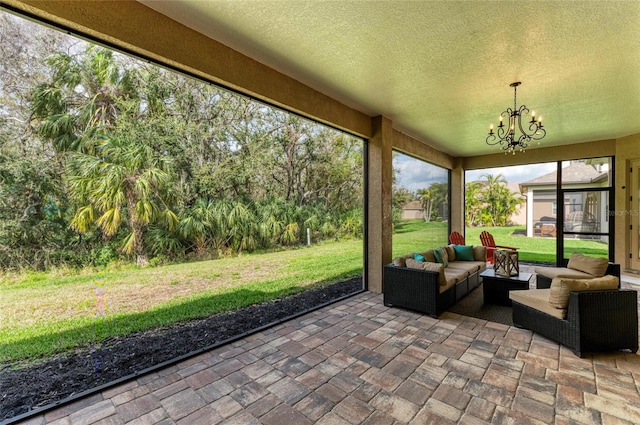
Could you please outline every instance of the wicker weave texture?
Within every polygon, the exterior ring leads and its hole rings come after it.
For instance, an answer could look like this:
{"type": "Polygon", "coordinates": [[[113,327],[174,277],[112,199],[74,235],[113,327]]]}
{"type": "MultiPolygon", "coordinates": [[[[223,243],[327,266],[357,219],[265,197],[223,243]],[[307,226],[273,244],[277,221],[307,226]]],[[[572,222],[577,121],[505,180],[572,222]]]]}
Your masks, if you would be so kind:
{"type": "Polygon", "coordinates": [[[469,279],[476,283],[478,279],[476,272],[440,294],[439,276],[437,272],[419,270],[396,266],[390,264],[383,267],[383,297],[385,306],[394,306],[413,310],[430,315],[435,318],[454,304],[458,300],[467,295],[469,288],[469,279]]]}
{"type": "Polygon", "coordinates": [[[638,349],[638,319],[637,292],[632,290],[616,290],[612,291],[597,291],[575,292],[570,293],[566,320],[559,319],[535,309],[513,301],[513,321],[516,326],[528,329],[568,347],[581,357],[586,353],[627,349],[635,353],[638,349]]]}

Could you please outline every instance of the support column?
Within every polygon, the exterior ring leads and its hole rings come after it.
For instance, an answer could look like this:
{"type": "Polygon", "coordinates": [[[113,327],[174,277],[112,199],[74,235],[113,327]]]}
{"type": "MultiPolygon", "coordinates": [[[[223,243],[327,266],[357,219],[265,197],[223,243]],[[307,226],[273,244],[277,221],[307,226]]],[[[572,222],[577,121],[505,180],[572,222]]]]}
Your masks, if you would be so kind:
{"type": "Polygon", "coordinates": [[[383,266],[392,261],[392,210],[391,206],[392,192],[392,158],[393,136],[392,122],[387,118],[379,116],[372,118],[372,135],[368,143],[368,202],[366,207],[368,216],[367,239],[367,289],[374,292],[382,293],[382,284],[383,266]]]}
{"type": "Polygon", "coordinates": [[[461,161],[457,159],[450,173],[450,194],[450,231],[456,231],[464,235],[465,223],[465,205],[464,190],[465,192],[464,170],[461,161]]]}

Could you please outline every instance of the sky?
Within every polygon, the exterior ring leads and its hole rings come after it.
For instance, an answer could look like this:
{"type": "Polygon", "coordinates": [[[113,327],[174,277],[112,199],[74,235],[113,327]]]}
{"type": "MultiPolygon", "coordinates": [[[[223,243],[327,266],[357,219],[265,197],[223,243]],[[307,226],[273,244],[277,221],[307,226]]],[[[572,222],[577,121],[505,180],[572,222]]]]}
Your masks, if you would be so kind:
{"type": "MultiPolygon", "coordinates": [[[[413,192],[423,188],[427,188],[434,182],[447,182],[447,170],[442,168],[400,153],[396,153],[393,160],[393,166],[397,173],[397,187],[403,187],[413,192]]],[[[480,170],[466,171],[465,176],[465,182],[480,180],[483,174],[491,174],[493,175],[502,174],[507,182],[513,182],[518,183],[530,180],[549,173],[555,171],[557,166],[556,162],[549,162],[551,163],[493,168],[480,170]]]]}

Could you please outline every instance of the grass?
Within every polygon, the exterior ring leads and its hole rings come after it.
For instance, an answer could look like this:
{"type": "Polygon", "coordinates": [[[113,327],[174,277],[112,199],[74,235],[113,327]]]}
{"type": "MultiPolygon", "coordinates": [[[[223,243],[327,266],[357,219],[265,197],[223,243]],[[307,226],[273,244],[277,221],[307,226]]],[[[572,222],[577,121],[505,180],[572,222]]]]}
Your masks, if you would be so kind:
{"type": "MultiPolygon", "coordinates": [[[[486,230],[493,235],[496,244],[518,248],[519,258],[520,261],[537,263],[556,263],[556,239],[545,237],[528,237],[520,235],[512,235],[515,230],[525,230],[525,226],[510,226],[512,227],[494,228],[467,228],[465,234],[465,240],[467,244],[479,245],[480,241],[479,236],[482,231],[486,230]]],[[[608,245],[597,241],[573,239],[565,239],[565,258],[568,258],[572,252],[579,252],[585,255],[600,257],[608,257],[608,245]]]]}
{"type": "MultiPolygon", "coordinates": [[[[242,255],[237,257],[142,269],[131,267],[97,273],[86,271],[74,274],[56,273],[25,273],[18,276],[0,276],[0,362],[12,362],[48,356],[80,346],[98,343],[104,338],[123,335],[238,308],[361,275],[363,266],[363,243],[358,239],[320,244],[288,251],[242,255]]],[[[422,220],[408,220],[397,226],[393,235],[392,256],[427,250],[448,243],[447,223],[426,223],[422,220]]],[[[541,262],[555,262],[555,238],[531,238],[510,235],[517,227],[504,228],[488,228],[498,244],[519,247],[520,261],[541,262]]],[[[607,245],[592,241],[566,240],[566,252],[578,251],[588,255],[607,256],[607,245]]],[[[481,228],[471,228],[466,231],[467,244],[478,245],[481,228]]]]}
{"type": "Polygon", "coordinates": [[[363,241],[350,240],[323,244],[283,252],[243,255],[238,257],[142,269],[130,268],[99,273],[62,276],[30,273],[19,276],[0,276],[0,363],[47,356],[79,346],[100,342],[105,336],[117,336],[235,309],[361,275],[363,264],[363,241]]]}

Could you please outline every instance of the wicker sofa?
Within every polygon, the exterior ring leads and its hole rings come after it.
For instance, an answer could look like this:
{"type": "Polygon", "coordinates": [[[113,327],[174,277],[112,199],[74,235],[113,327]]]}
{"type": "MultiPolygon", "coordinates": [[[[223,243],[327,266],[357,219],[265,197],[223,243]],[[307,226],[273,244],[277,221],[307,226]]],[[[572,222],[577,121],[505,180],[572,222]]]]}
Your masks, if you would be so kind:
{"type": "Polygon", "coordinates": [[[480,246],[470,247],[473,254],[473,261],[468,257],[463,260],[455,257],[455,249],[453,244],[443,248],[447,250],[448,263],[446,267],[442,263],[438,266],[433,249],[419,254],[425,258],[424,264],[417,264],[413,261],[415,254],[409,254],[396,258],[393,263],[384,266],[383,275],[383,290],[384,304],[413,310],[424,313],[436,318],[443,312],[478,286],[480,282],[479,274],[486,269],[486,247],[480,246]]]}
{"type": "Polygon", "coordinates": [[[603,277],[590,279],[577,279],[558,277],[554,278],[549,288],[524,291],[513,291],[509,293],[512,304],[513,321],[515,326],[528,329],[568,347],[580,358],[586,353],[627,349],[634,353],[638,351],[638,314],[637,291],[619,289],[619,277],[608,275],[603,277]]]}
{"type": "Polygon", "coordinates": [[[569,259],[564,259],[564,267],[551,267],[541,266],[535,267],[536,279],[536,285],[537,289],[550,288],[551,284],[553,278],[558,277],[589,279],[606,275],[612,275],[620,278],[620,265],[608,262],[606,259],[600,258],[588,257],[578,253],[573,253],[569,259]]]}

